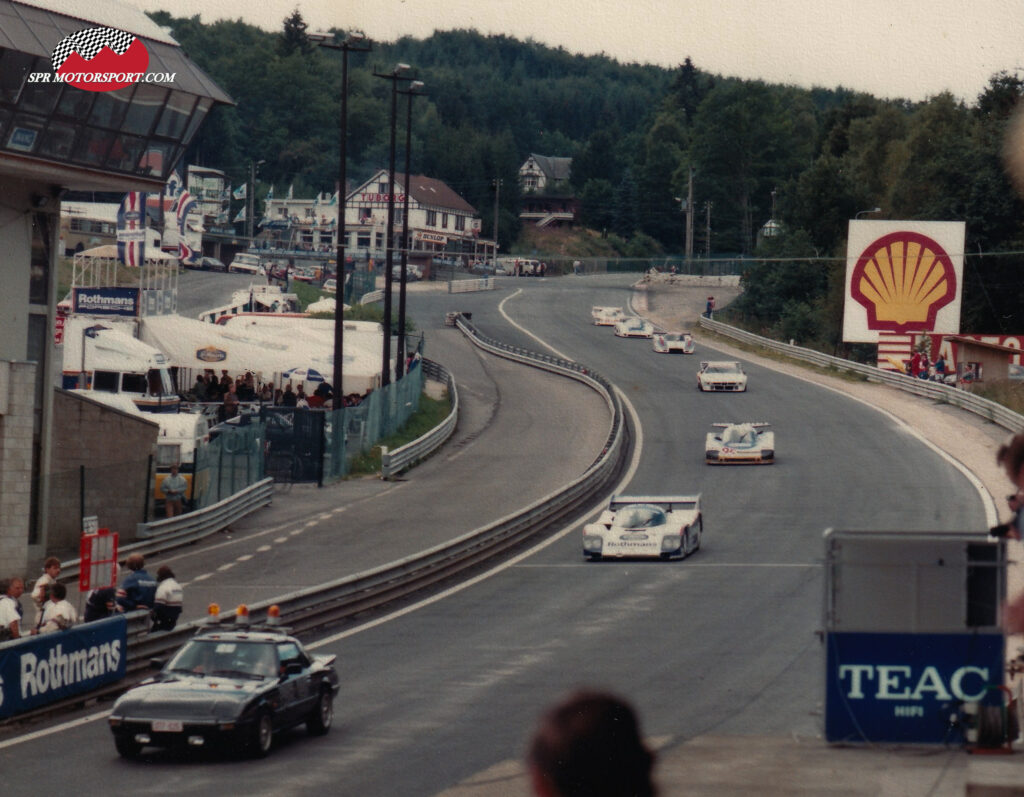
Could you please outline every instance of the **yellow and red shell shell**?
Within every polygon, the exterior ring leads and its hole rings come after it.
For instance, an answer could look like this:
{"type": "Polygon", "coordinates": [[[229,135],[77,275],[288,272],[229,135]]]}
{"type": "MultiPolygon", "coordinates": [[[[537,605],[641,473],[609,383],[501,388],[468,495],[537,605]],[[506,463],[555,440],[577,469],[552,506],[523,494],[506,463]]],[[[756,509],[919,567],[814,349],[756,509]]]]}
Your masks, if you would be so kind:
{"type": "Polygon", "coordinates": [[[870,244],[860,256],[852,272],[851,293],[853,298],[868,310],[868,329],[894,332],[923,331],[934,329],[937,312],[954,300],[957,288],[955,269],[949,256],[939,244],[925,235],[908,231],[901,231],[882,236],[870,244]]]}

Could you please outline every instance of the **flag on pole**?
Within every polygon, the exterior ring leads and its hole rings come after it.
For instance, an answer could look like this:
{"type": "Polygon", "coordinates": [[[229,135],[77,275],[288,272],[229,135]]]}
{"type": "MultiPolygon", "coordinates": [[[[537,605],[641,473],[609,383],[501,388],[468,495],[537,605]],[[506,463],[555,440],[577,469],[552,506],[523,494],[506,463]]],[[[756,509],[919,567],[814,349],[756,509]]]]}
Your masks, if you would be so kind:
{"type": "Polygon", "coordinates": [[[293,192],[294,184],[290,184],[287,195],[287,199],[291,200],[292,198],[293,200],[293,192]]]}
{"type": "Polygon", "coordinates": [[[233,221],[234,223],[243,222],[246,220],[246,208],[243,206],[239,211],[235,217],[233,221]]]}
{"type": "Polygon", "coordinates": [[[145,224],[146,220],[145,209],[146,195],[142,192],[128,192],[124,197],[119,207],[117,215],[117,229],[116,233],[118,254],[118,258],[123,265],[133,267],[141,267],[144,260],[144,256],[146,228],[145,224]]]}
{"type": "Polygon", "coordinates": [[[244,200],[247,196],[247,185],[248,184],[244,183],[234,190],[232,195],[234,199],[239,200],[244,200]]]}

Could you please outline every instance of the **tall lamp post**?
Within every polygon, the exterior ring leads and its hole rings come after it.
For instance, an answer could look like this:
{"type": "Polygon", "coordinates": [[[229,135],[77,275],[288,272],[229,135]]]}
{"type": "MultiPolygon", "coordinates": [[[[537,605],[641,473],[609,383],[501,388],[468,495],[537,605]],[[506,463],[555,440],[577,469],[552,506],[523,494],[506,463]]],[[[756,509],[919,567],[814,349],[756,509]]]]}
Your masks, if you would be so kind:
{"type": "Polygon", "coordinates": [[[410,68],[407,64],[398,63],[390,73],[373,73],[377,77],[390,80],[392,85],[389,157],[389,175],[387,207],[385,279],[384,299],[383,340],[382,387],[391,383],[390,359],[391,351],[391,320],[392,300],[391,295],[393,280],[392,271],[394,263],[394,192],[398,81],[413,79],[404,75],[410,68]]]}
{"type": "Polygon", "coordinates": [[[403,197],[402,231],[400,257],[399,327],[396,356],[395,377],[397,381],[401,379],[405,370],[406,344],[406,290],[408,254],[410,248],[409,233],[409,198],[411,186],[410,181],[412,114],[413,99],[416,94],[421,93],[424,85],[422,81],[412,81],[407,91],[397,92],[408,97],[407,109],[403,197]]]}
{"type": "Polygon", "coordinates": [[[349,52],[369,52],[372,47],[361,32],[351,32],[340,42],[336,42],[333,34],[325,33],[309,34],[308,38],[324,48],[341,50],[342,54],[342,71],[341,104],[339,128],[338,215],[336,230],[336,282],[340,287],[336,294],[336,304],[333,349],[333,409],[342,407],[343,387],[343,364],[345,273],[345,231],[347,144],[348,56],[349,52]]]}
{"type": "Polygon", "coordinates": [[[247,190],[247,206],[246,229],[249,248],[253,248],[254,240],[255,186],[255,179],[259,166],[267,162],[263,159],[256,161],[250,161],[250,178],[247,190]]]}

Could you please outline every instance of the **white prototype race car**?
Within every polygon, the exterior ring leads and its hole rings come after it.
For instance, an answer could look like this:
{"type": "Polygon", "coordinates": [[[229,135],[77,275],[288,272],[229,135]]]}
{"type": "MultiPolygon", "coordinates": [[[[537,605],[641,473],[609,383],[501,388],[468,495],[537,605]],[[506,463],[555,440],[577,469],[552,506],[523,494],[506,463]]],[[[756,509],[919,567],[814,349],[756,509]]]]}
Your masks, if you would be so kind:
{"type": "Polygon", "coordinates": [[[705,361],[700,363],[700,369],[697,375],[698,388],[702,391],[720,391],[743,392],[747,391],[747,376],[739,362],[735,361],[705,361]]]}
{"type": "Polygon", "coordinates": [[[743,423],[715,423],[711,425],[717,430],[706,435],[705,455],[707,464],[772,464],[775,460],[775,449],[774,432],[768,430],[770,424],[759,422],[747,422],[743,423]]]}
{"type": "Polygon", "coordinates": [[[631,317],[620,321],[615,324],[614,332],[617,337],[627,337],[652,338],[654,331],[654,327],[652,323],[640,317],[631,317]]]}
{"type": "Polygon", "coordinates": [[[593,306],[591,312],[594,325],[607,326],[613,326],[618,322],[626,317],[622,307],[593,306]]]}
{"type": "Polygon", "coordinates": [[[695,349],[695,345],[690,332],[665,332],[663,333],[656,333],[653,337],[653,351],[660,353],[669,353],[676,352],[686,354],[693,354],[695,349]]]}
{"type": "Polygon", "coordinates": [[[699,495],[679,495],[675,496],[613,496],[608,507],[601,515],[597,522],[585,525],[583,531],[583,555],[593,561],[603,557],[614,558],[644,557],[666,559],[681,559],[698,550],[701,544],[702,518],[699,495]]]}

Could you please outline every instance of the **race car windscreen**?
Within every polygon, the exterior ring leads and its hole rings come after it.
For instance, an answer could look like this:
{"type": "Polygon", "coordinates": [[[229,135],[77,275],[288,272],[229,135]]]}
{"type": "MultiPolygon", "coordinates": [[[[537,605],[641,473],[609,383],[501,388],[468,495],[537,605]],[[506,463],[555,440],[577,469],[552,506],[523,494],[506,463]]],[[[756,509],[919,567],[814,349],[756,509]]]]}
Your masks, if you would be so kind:
{"type": "Polygon", "coordinates": [[[625,528],[647,528],[663,525],[667,522],[665,512],[658,507],[651,505],[634,505],[620,509],[615,520],[617,524],[625,528]]]}

